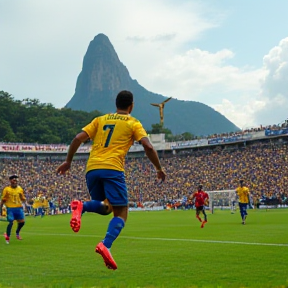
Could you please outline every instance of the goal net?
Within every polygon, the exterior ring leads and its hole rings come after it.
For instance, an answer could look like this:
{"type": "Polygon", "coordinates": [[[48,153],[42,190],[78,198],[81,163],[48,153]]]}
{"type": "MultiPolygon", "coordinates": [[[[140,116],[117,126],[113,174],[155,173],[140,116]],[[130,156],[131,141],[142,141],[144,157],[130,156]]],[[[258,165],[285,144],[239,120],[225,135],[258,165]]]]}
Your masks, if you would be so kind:
{"type": "Polygon", "coordinates": [[[235,190],[220,190],[218,191],[205,191],[208,193],[209,197],[209,209],[213,214],[215,209],[219,209],[223,210],[226,209],[230,209],[233,214],[236,209],[236,195],[235,190]]]}

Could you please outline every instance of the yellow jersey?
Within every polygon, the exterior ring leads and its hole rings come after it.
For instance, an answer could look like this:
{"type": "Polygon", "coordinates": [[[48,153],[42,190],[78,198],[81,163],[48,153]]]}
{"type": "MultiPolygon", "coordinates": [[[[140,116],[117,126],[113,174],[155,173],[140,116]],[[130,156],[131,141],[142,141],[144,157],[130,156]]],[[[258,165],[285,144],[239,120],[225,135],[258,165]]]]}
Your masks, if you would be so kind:
{"type": "Polygon", "coordinates": [[[42,207],[42,202],[40,198],[41,197],[36,197],[34,198],[33,199],[33,203],[32,207],[35,209],[37,209],[41,207],[42,207]]]}
{"type": "Polygon", "coordinates": [[[239,197],[239,202],[242,203],[247,203],[248,205],[249,201],[249,197],[250,191],[249,193],[249,188],[245,187],[246,186],[241,187],[239,186],[236,190],[236,192],[239,197]]]}
{"type": "Polygon", "coordinates": [[[92,122],[85,126],[82,130],[85,131],[93,142],[86,168],[86,172],[96,169],[110,169],[120,171],[124,171],[125,157],[134,141],[139,141],[143,138],[148,136],[140,121],[128,114],[111,113],[93,119],[92,122]]]}
{"type": "Polygon", "coordinates": [[[1,198],[7,208],[12,208],[23,207],[22,204],[22,202],[26,201],[22,187],[18,186],[14,188],[10,187],[12,186],[8,186],[3,189],[2,196],[1,198]]]}

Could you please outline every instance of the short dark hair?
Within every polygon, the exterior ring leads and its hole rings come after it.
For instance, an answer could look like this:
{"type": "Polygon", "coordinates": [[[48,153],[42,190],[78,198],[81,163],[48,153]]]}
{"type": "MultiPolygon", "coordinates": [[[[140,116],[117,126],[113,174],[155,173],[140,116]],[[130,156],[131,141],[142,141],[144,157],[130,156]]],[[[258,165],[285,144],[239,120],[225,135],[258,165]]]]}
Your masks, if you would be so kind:
{"type": "Polygon", "coordinates": [[[198,189],[202,189],[203,187],[202,183],[201,185],[200,183],[198,186],[198,189]]]}
{"type": "Polygon", "coordinates": [[[125,90],[119,92],[116,98],[116,107],[120,109],[127,109],[131,104],[132,106],[133,100],[133,96],[132,92],[125,90]]]}
{"type": "Polygon", "coordinates": [[[18,176],[14,174],[14,175],[9,176],[9,180],[16,179],[14,178],[18,178],[18,176]]]}

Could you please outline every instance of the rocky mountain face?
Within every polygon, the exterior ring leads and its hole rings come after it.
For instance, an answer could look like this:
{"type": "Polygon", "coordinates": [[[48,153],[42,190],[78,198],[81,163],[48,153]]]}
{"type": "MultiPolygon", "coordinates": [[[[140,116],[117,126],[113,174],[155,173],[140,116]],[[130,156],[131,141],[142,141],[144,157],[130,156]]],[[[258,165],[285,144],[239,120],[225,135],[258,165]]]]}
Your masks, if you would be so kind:
{"type": "MultiPolygon", "coordinates": [[[[115,112],[115,98],[119,91],[124,90],[130,90],[134,95],[135,106],[132,115],[141,121],[146,130],[150,130],[152,124],[160,123],[159,108],[151,106],[151,103],[160,103],[167,99],[167,97],[148,91],[137,82],[130,77],[128,70],[119,59],[117,54],[107,36],[103,34],[98,34],[90,43],[86,53],[84,57],[82,70],[78,77],[76,85],[75,93],[65,107],[75,110],[81,110],[89,112],[95,110],[105,113],[115,112]]],[[[169,129],[175,134],[180,134],[185,132],[189,132],[195,135],[208,135],[216,133],[231,132],[239,130],[239,128],[221,114],[205,104],[193,101],[186,101],[172,99],[165,104],[164,113],[164,126],[169,129]]]]}

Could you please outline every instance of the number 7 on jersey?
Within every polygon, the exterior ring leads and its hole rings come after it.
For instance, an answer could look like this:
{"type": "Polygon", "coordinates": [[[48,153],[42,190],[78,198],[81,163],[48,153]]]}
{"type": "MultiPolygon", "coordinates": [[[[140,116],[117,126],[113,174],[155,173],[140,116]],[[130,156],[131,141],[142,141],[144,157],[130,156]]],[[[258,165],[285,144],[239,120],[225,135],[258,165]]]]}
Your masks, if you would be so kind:
{"type": "Polygon", "coordinates": [[[115,124],[111,124],[111,125],[108,124],[103,126],[103,130],[106,131],[108,128],[109,130],[109,131],[104,147],[108,147],[110,141],[115,127],[115,124]]]}

